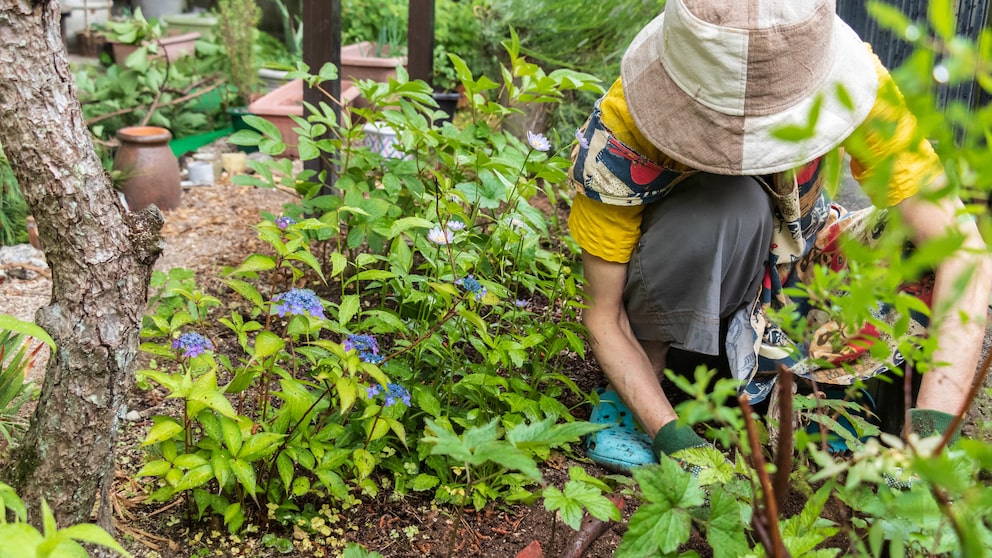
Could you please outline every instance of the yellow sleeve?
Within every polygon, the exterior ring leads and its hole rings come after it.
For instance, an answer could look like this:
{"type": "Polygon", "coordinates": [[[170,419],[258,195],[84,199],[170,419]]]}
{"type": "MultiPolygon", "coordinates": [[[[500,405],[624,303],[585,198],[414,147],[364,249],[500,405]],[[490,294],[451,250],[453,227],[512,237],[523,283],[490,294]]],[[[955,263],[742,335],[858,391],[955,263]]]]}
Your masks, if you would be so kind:
{"type": "Polygon", "coordinates": [[[640,226],[644,205],[622,206],[605,204],[591,199],[581,193],[575,196],[568,220],[570,233],[582,249],[605,260],[620,263],[628,263],[640,236],[640,226]]]}
{"type": "Polygon", "coordinates": [[[943,168],[938,157],[927,139],[922,136],[915,117],[909,110],[902,95],[886,69],[877,56],[873,56],[879,80],[879,90],[874,104],[865,120],[845,142],[844,147],[852,155],[851,164],[852,176],[857,180],[876,206],[880,207],[893,206],[918,192],[922,185],[929,183],[943,173],[943,168]],[[878,182],[887,178],[882,184],[878,182]]]}

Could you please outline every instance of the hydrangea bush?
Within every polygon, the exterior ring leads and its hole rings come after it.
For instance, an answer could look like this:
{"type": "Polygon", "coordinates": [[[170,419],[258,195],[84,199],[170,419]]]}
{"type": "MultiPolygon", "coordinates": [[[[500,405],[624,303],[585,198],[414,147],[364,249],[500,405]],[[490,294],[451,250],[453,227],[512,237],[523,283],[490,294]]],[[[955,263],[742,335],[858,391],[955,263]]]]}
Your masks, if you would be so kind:
{"type": "MultiPolygon", "coordinates": [[[[337,121],[327,102],[311,108],[310,118],[296,118],[302,159],[326,158],[338,171],[333,183],[309,170],[294,174],[289,159],[250,163],[257,174],[238,178],[245,185],[293,188],[299,200],[257,225],[258,235],[272,251],[248,256],[239,267],[227,270],[225,282],[237,299],[226,305],[187,283],[154,297],[164,303],[146,318],[143,349],[156,357],[151,368],[138,372],[141,381],[160,385],[182,402],[180,414],[156,416],[145,441],[151,455],[138,476],[154,478],[153,499],[166,500],[188,492],[194,515],[219,514],[233,533],[250,523],[289,517],[317,495],[331,496],[343,508],[382,490],[430,493],[437,501],[480,507],[495,499],[532,501],[540,491],[538,463],[598,427],[575,419],[565,401],[582,402],[585,396],[561,368],[562,357],[584,354],[578,283],[554,219],[530,203],[540,193],[555,211],[569,161],[552,149],[553,139],[532,131],[522,140],[503,130],[502,122],[528,104],[555,102],[569,89],[598,90],[592,77],[564,69],[548,74],[520,57],[512,40],[501,86],[487,77],[475,78],[461,60],[452,56],[471,106],[465,123],[442,125],[428,85],[401,77],[388,83],[359,82],[364,102],[337,121]],[[396,131],[402,157],[388,158],[367,146],[362,128],[366,122],[384,123],[396,131]]],[[[241,131],[231,139],[278,157],[286,147],[277,129],[261,118],[245,117],[258,131],[241,131]]],[[[317,76],[301,74],[315,84],[334,74],[328,66],[317,76]]],[[[598,491],[585,502],[611,505],[598,491]]]]}

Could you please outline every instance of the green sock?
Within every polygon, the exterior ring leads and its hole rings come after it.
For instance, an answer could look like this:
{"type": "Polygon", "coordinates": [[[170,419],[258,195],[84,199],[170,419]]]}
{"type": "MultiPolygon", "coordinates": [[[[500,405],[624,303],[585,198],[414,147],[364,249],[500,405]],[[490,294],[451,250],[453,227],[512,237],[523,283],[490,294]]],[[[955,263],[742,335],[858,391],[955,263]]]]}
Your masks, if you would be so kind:
{"type": "Polygon", "coordinates": [[[680,425],[677,420],[665,424],[658,432],[653,439],[652,448],[659,456],[664,455],[669,455],[682,450],[690,448],[705,446],[707,442],[693,431],[692,428],[686,425],[680,425]]]}
{"type": "MultiPolygon", "coordinates": [[[[917,409],[910,409],[910,418],[912,429],[917,434],[922,437],[927,437],[937,435],[943,435],[949,428],[956,416],[940,411],[929,409],[917,409]]],[[[949,441],[949,445],[953,445],[960,437],[960,427],[953,434],[949,441]]]]}

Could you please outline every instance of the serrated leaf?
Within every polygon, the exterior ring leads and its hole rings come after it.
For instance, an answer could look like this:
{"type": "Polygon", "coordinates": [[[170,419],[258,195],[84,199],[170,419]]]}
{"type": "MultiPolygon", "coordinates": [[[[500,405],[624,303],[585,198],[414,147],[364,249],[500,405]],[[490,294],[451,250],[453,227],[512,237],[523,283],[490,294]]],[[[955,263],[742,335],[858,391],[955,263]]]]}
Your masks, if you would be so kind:
{"type": "Polygon", "coordinates": [[[557,512],[563,522],[574,530],[580,529],[583,514],[581,505],[551,485],[543,490],[544,505],[547,510],[557,512]]]}
{"type": "Polygon", "coordinates": [[[437,476],[421,473],[414,478],[411,484],[411,488],[415,491],[424,491],[429,490],[437,486],[440,482],[437,476]]]}
{"type": "Polygon", "coordinates": [[[706,532],[706,538],[714,552],[714,558],[736,558],[744,555],[750,550],[745,533],[742,505],[731,493],[717,490],[711,495],[710,516],[709,526],[706,532]]]}
{"type": "Polygon", "coordinates": [[[691,518],[684,509],[674,509],[663,503],[642,504],[628,522],[628,531],[614,555],[615,558],[640,558],[646,556],[666,555],[674,552],[688,540],[690,534],[691,518]]]}

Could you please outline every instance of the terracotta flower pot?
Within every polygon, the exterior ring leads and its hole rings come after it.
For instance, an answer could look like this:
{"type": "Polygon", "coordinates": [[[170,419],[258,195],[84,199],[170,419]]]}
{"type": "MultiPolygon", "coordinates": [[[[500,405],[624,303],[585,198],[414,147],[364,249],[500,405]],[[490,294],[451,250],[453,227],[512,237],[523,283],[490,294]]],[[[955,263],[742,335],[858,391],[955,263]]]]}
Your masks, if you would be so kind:
{"type": "Polygon", "coordinates": [[[179,206],[182,192],[180,171],[178,160],[170,148],[171,133],[165,128],[150,126],[138,126],[118,129],[117,136],[121,143],[114,160],[113,168],[122,172],[123,176],[121,188],[130,211],[137,211],[151,204],[155,204],[161,211],[170,210],[179,206]]]}

